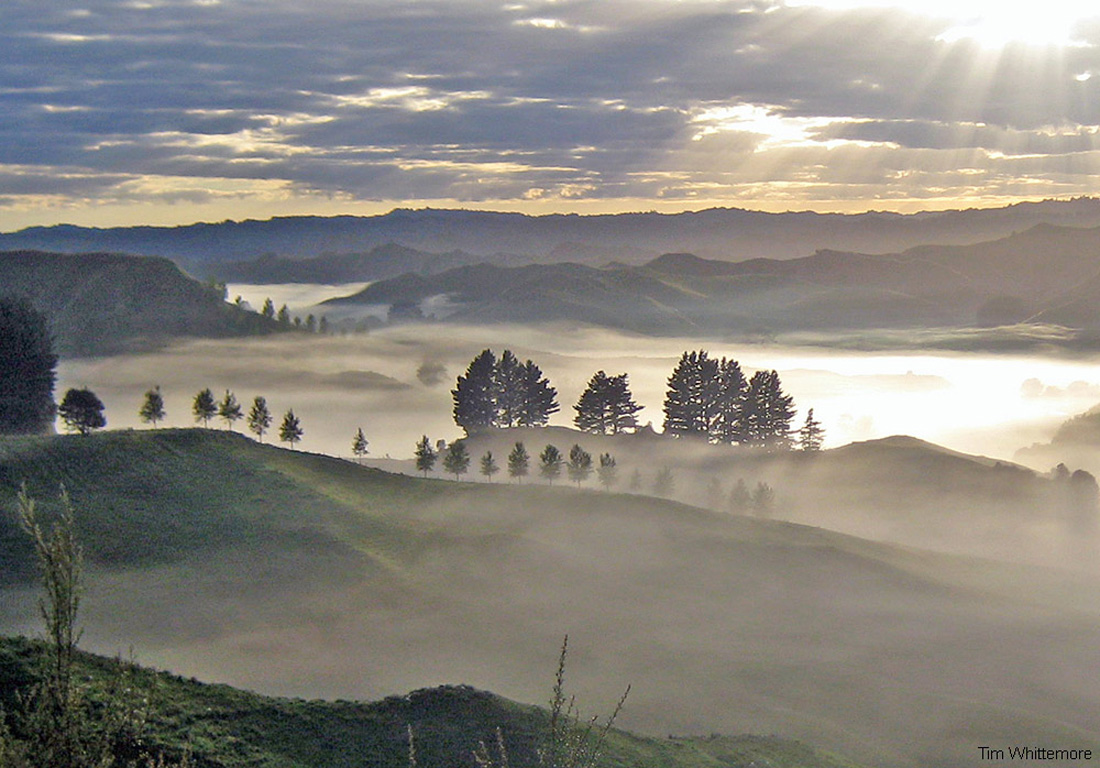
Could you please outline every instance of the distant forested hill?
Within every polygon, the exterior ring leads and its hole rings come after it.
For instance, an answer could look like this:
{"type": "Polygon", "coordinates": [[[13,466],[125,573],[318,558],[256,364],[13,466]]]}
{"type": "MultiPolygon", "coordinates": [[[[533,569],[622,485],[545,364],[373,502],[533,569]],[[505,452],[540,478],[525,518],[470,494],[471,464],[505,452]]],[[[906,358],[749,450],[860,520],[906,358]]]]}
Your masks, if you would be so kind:
{"type": "Polygon", "coordinates": [[[59,254],[30,251],[0,252],[0,293],[26,296],[49,319],[60,356],[88,356],[149,348],[176,337],[224,337],[275,332],[277,323],[223,301],[221,289],[205,285],[183,274],[177,266],[167,259],[102,253],[59,254]]]}

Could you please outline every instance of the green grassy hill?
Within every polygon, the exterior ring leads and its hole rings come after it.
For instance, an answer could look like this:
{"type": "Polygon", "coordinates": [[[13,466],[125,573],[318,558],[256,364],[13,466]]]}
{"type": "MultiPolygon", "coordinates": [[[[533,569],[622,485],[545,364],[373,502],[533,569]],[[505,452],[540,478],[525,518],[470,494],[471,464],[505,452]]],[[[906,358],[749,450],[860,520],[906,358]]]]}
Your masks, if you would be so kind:
{"type": "MultiPolygon", "coordinates": [[[[535,765],[549,727],[549,712],[536,706],[522,705],[468,686],[441,686],[373,702],[324,701],[267,697],[223,685],[211,685],[163,672],[125,665],[134,696],[148,696],[150,705],[142,740],[149,750],[175,758],[188,749],[198,768],[244,768],[254,766],[287,768],[408,768],[408,728],[412,728],[418,765],[475,768],[474,751],[484,742],[498,756],[496,729],[501,731],[509,764],[514,766],[535,765]]],[[[714,768],[725,765],[753,765],[753,761],[778,768],[857,768],[855,763],[814,750],[806,745],[772,736],[648,738],[613,729],[605,742],[600,768],[714,768]]],[[[0,701],[10,713],[18,708],[17,695],[32,680],[40,645],[21,638],[0,638],[0,701]]],[[[86,653],[80,659],[79,677],[98,682],[120,673],[119,661],[86,653]]]]}
{"type": "MultiPolygon", "coordinates": [[[[1034,743],[1100,748],[1094,724],[1100,701],[1100,671],[1093,662],[1100,617],[1096,586],[1085,576],[888,546],[807,526],[720,514],[661,499],[564,487],[448,482],[385,474],[344,461],[257,444],[239,435],[214,430],[159,430],[0,440],[0,504],[8,508],[21,481],[46,505],[62,481],[75,499],[89,565],[85,646],[109,654],[133,646],[140,660],[182,674],[284,696],[375,699],[415,689],[465,683],[529,703],[546,699],[548,661],[565,633],[571,636],[570,672],[581,702],[605,712],[626,682],[635,688],[620,725],[644,733],[779,733],[873,765],[942,768],[977,765],[977,746],[1034,743]]],[[[7,515],[0,526],[0,562],[6,581],[0,601],[0,632],[32,632],[36,621],[29,554],[7,515]]],[[[932,449],[909,445],[914,461],[932,449]]]]}

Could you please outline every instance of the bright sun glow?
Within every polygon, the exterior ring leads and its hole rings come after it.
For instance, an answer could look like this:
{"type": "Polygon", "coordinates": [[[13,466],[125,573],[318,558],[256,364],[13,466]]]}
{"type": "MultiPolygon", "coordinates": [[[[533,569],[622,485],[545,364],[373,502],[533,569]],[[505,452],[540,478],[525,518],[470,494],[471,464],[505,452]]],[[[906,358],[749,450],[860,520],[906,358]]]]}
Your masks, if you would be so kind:
{"type": "Polygon", "coordinates": [[[897,8],[916,14],[950,20],[953,24],[940,37],[945,40],[972,39],[987,47],[1000,47],[1013,42],[1042,46],[1052,45],[1067,46],[1078,44],[1073,28],[1082,20],[1100,16],[1100,6],[1093,0],[1046,0],[1040,3],[1010,0],[788,0],[788,6],[814,6],[837,10],[861,8],[897,8]]]}

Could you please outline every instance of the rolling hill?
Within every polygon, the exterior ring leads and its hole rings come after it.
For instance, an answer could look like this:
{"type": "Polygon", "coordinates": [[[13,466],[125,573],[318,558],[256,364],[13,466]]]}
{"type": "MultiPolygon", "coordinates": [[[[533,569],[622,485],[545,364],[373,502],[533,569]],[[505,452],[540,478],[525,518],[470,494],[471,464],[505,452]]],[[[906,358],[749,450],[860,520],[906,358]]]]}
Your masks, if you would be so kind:
{"type": "MultiPolygon", "coordinates": [[[[361,468],[349,462],[256,444],[239,435],[213,430],[154,430],[0,440],[0,501],[6,506],[23,480],[48,511],[57,483],[64,482],[76,502],[89,564],[86,646],[107,653],[132,645],[146,664],[277,695],[367,700],[446,683],[468,683],[525,702],[545,699],[547,662],[564,633],[572,638],[571,672],[581,701],[599,710],[628,681],[635,690],[619,724],[645,733],[776,732],[878,766],[945,768],[980,764],[977,746],[1029,743],[1100,749],[1094,726],[1100,706],[1100,673],[1093,663],[1100,610],[1091,576],[906,549],[799,525],[727,515],[650,497],[564,488],[424,480],[361,468]]],[[[0,631],[27,632],[35,622],[29,556],[9,517],[2,519],[0,553],[4,581],[0,631]]],[[[910,462],[937,452],[933,447],[906,442],[910,462]]]]}

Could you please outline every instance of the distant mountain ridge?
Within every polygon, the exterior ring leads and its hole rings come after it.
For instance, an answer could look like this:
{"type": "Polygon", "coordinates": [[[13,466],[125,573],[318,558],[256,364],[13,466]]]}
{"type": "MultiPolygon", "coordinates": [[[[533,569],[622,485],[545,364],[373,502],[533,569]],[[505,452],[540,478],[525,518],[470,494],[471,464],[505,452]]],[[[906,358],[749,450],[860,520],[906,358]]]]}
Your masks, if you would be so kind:
{"type": "Polygon", "coordinates": [[[175,227],[134,226],[101,229],[66,225],[30,228],[0,235],[0,249],[34,249],[64,252],[110,251],[163,256],[196,270],[205,265],[254,260],[267,254],[292,259],[312,258],[327,253],[364,253],[387,242],[434,253],[462,251],[482,257],[507,252],[531,261],[569,260],[602,265],[614,260],[637,264],[669,251],[691,252],[709,259],[737,261],[754,258],[790,259],[825,249],[879,253],[896,252],[920,245],[967,244],[1003,237],[1041,223],[1080,227],[1100,226],[1100,199],[1083,199],[1021,203],[1001,208],[903,214],[876,212],[859,214],[769,213],[733,208],[720,208],[672,214],[654,212],[594,215],[556,214],[537,216],[515,213],[427,209],[397,209],[379,216],[293,217],[197,224],[175,227]]]}

